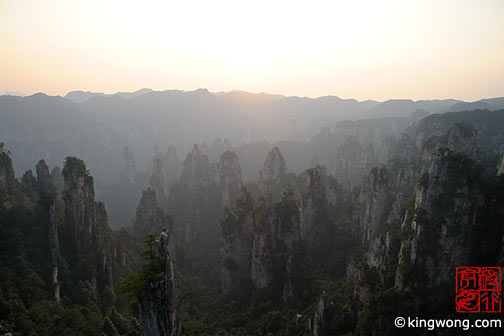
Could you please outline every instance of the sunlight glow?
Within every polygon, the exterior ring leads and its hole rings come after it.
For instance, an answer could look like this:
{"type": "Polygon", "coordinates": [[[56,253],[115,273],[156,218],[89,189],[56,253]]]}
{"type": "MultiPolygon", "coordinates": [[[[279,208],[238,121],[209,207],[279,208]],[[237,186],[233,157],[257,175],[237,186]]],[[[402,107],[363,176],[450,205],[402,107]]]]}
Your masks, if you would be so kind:
{"type": "Polygon", "coordinates": [[[25,0],[9,1],[0,0],[0,91],[43,92],[62,95],[74,89],[109,92],[136,90],[145,87],[161,90],[174,88],[192,90],[203,86],[213,91],[241,90],[307,96],[335,95],[363,99],[414,98],[457,98],[469,100],[504,94],[504,0],[391,1],[104,1],[25,0]]]}

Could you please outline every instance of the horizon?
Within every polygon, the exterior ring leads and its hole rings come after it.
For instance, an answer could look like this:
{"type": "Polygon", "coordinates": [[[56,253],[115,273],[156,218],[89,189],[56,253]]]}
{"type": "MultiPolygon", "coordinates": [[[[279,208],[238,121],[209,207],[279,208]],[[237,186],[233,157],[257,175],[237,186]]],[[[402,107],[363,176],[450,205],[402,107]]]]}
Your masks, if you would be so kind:
{"type": "Polygon", "coordinates": [[[63,96],[68,91],[129,92],[138,87],[151,87],[154,91],[172,87],[187,91],[202,86],[213,92],[236,90],[250,92],[274,92],[281,95],[313,98],[334,95],[359,100],[410,99],[414,100],[449,99],[471,101],[504,95],[504,28],[504,2],[497,0],[480,2],[468,1],[359,1],[354,3],[319,1],[308,4],[281,1],[272,4],[265,1],[237,3],[228,1],[179,3],[156,1],[143,2],[129,1],[103,3],[96,1],[78,3],[55,0],[47,2],[22,0],[14,2],[0,2],[0,32],[3,42],[0,46],[0,92],[22,92],[28,95],[38,92],[63,96]]]}
{"type": "MultiPolygon", "coordinates": [[[[38,91],[28,94],[18,91],[10,91],[0,92],[0,96],[24,97],[28,97],[41,94],[51,97],[59,97],[72,100],[66,97],[66,96],[72,93],[97,94],[103,94],[109,96],[118,95],[122,93],[135,93],[144,90],[151,90],[139,95],[147,94],[151,92],[161,92],[178,91],[186,93],[193,92],[200,90],[204,90],[211,94],[217,95],[222,94],[239,93],[248,94],[256,96],[262,95],[277,96],[281,98],[296,98],[317,99],[331,97],[343,100],[356,100],[357,102],[374,101],[380,103],[391,101],[414,101],[412,102],[427,101],[458,100],[459,101],[468,103],[472,103],[484,100],[504,98],[504,94],[500,96],[483,97],[475,100],[466,100],[449,97],[447,98],[431,98],[425,99],[401,98],[389,98],[382,100],[370,99],[359,99],[351,97],[342,97],[335,94],[331,94],[319,96],[312,96],[286,95],[261,91],[259,92],[253,92],[242,90],[218,91],[212,91],[207,88],[202,87],[191,90],[173,89],[166,89],[156,90],[146,87],[129,91],[114,91],[104,92],[93,90],[72,90],[62,94],[50,94],[42,91],[38,91]]],[[[132,99],[130,98],[122,97],[125,99],[132,99]]]]}

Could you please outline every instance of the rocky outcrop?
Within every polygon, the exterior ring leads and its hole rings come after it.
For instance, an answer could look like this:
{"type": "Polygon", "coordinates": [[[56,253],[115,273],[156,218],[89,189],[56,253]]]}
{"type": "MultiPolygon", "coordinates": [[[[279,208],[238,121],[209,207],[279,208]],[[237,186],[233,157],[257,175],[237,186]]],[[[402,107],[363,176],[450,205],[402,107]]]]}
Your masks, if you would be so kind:
{"type": "MultiPolygon", "coordinates": [[[[479,155],[476,139],[478,134],[470,124],[454,123],[443,135],[421,127],[417,128],[420,133],[405,134],[400,141],[402,150],[398,152],[396,157],[380,168],[374,168],[363,180],[355,203],[354,214],[354,227],[365,247],[363,257],[363,265],[356,274],[361,278],[373,274],[377,276],[378,284],[386,288],[394,285],[401,290],[405,288],[404,279],[412,268],[402,266],[410,256],[411,251],[416,259],[418,238],[413,239],[410,233],[413,227],[417,227],[417,218],[424,218],[421,214],[427,212],[431,217],[434,208],[430,205],[426,211],[418,207],[418,199],[426,196],[419,196],[421,186],[433,186],[431,173],[435,175],[435,185],[440,195],[432,195],[430,202],[437,207],[442,201],[435,198],[447,192],[439,189],[453,172],[448,172],[445,165],[443,173],[439,172],[440,153],[451,153],[451,157],[455,151],[463,151],[475,156],[479,155]],[[408,140],[414,137],[420,144],[419,148],[414,141],[408,140]],[[402,239],[406,231],[409,239],[402,239]],[[412,149],[406,152],[405,148],[412,149]]],[[[362,303],[367,301],[371,288],[369,283],[360,285],[357,290],[362,303]]],[[[435,234],[420,240],[435,241],[435,234]]],[[[442,257],[438,255],[428,262],[439,261],[442,257]]],[[[437,280],[432,283],[441,283],[445,280],[437,280]]],[[[348,267],[356,269],[355,264],[348,267]]],[[[464,154],[467,159],[470,157],[464,154]]]]}
{"type": "Polygon", "coordinates": [[[163,166],[163,159],[159,157],[154,157],[151,162],[152,170],[151,177],[149,183],[150,188],[154,190],[159,203],[164,204],[167,195],[166,191],[165,178],[163,166]]]}
{"type": "Polygon", "coordinates": [[[63,195],[63,199],[65,203],[65,210],[66,224],[71,230],[75,246],[77,253],[86,253],[91,247],[93,231],[96,221],[96,217],[94,195],[94,186],[93,179],[89,174],[83,161],[73,157],[67,157],[64,166],[63,173],[65,185],[63,195]]]}
{"type": "Polygon", "coordinates": [[[222,206],[228,206],[232,200],[239,198],[241,186],[242,185],[241,172],[240,164],[237,156],[234,152],[226,151],[222,155],[216,167],[217,177],[218,184],[222,194],[222,206]]]}
{"type": "Polygon", "coordinates": [[[358,237],[365,241],[370,240],[377,231],[382,227],[390,210],[391,198],[389,190],[387,168],[373,168],[370,173],[364,177],[360,189],[359,195],[356,201],[357,205],[354,215],[355,228],[358,237]]]}
{"type": "Polygon", "coordinates": [[[333,162],[332,169],[332,173],[339,181],[350,189],[357,185],[364,174],[372,168],[376,166],[380,163],[371,144],[363,145],[359,142],[355,136],[349,136],[344,143],[344,144],[337,149],[333,162]]]}
{"type": "Polygon", "coordinates": [[[338,202],[338,193],[335,189],[337,183],[332,177],[328,177],[324,166],[316,166],[305,171],[301,176],[300,208],[302,223],[302,234],[307,243],[308,247],[316,247],[317,245],[324,244],[324,240],[328,237],[329,227],[330,223],[329,218],[329,207],[338,202]]]}
{"type": "Polygon", "coordinates": [[[254,232],[251,271],[252,283],[257,288],[271,288],[275,291],[281,294],[284,301],[293,299],[293,284],[294,280],[293,271],[294,261],[296,249],[300,248],[301,242],[301,220],[299,210],[299,206],[295,199],[292,192],[285,192],[280,202],[269,206],[264,204],[259,206],[256,215],[256,223],[254,227],[254,232]]]}
{"type": "Polygon", "coordinates": [[[35,189],[36,180],[35,179],[33,175],[31,168],[24,173],[22,177],[21,182],[27,189],[31,190],[35,189]]]}
{"type": "Polygon", "coordinates": [[[9,153],[4,150],[4,144],[0,142],[0,197],[5,196],[12,193],[14,186],[18,183],[15,177],[11,159],[9,153]]]}
{"type": "Polygon", "coordinates": [[[51,288],[54,300],[58,302],[60,301],[60,290],[58,278],[59,243],[56,216],[56,205],[57,191],[52,181],[52,177],[49,171],[49,168],[44,160],[40,160],[36,166],[37,178],[36,185],[41,197],[41,202],[44,211],[49,220],[48,234],[50,262],[52,267],[51,274],[51,288]]]}
{"type": "Polygon", "coordinates": [[[187,156],[183,164],[183,168],[182,173],[180,178],[180,182],[185,185],[190,189],[196,185],[206,186],[207,185],[214,181],[214,171],[211,166],[209,160],[208,156],[202,153],[198,146],[199,145],[194,144],[191,152],[187,156]]]}
{"type": "Polygon", "coordinates": [[[128,146],[126,146],[123,151],[123,157],[125,161],[125,169],[123,172],[123,178],[130,183],[135,183],[136,181],[136,167],[133,152],[128,146]]]}
{"type": "Polygon", "coordinates": [[[64,188],[64,178],[62,174],[62,171],[60,167],[56,166],[51,170],[51,174],[52,182],[56,189],[58,199],[62,199],[62,196],[64,188]]]}
{"type": "MultiPolygon", "coordinates": [[[[157,192],[150,188],[142,192],[142,196],[136,211],[136,218],[133,227],[138,236],[143,237],[148,234],[161,231],[162,227],[171,230],[173,225],[170,217],[166,215],[164,211],[160,208],[156,193],[157,192]]],[[[173,240],[171,244],[175,244],[173,240]]]]}
{"type": "Polygon", "coordinates": [[[251,267],[254,219],[254,202],[250,194],[246,189],[242,189],[240,198],[235,201],[232,206],[225,209],[225,213],[221,223],[221,231],[222,237],[221,250],[222,288],[222,293],[226,296],[235,292],[245,284],[251,280],[251,267]]]}
{"type": "Polygon", "coordinates": [[[497,176],[503,176],[504,174],[504,156],[501,161],[500,162],[500,163],[497,168],[497,176]]]}
{"type": "Polygon", "coordinates": [[[181,334],[181,323],[177,313],[177,304],[175,278],[171,253],[170,236],[167,230],[163,229],[157,242],[157,253],[162,259],[164,271],[164,279],[150,282],[146,295],[139,300],[140,312],[140,321],[143,335],[148,336],[176,336],[181,334]]]}
{"type": "Polygon", "coordinates": [[[325,306],[326,297],[327,295],[325,291],[324,291],[320,297],[319,301],[316,307],[313,317],[309,319],[308,323],[308,327],[310,331],[311,336],[317,336],[321,335],[322,326],[323,322],[325,306]]]}
{"type": "Polygon", "coordinates": [[[280,197],[282,193],[282,187],[284,187],[287,171],[286,163],[284,158],[278,147],[274,147],[268,154],[263,166],[259,174],[259,187],[262,193],[268,195],[271,200],[277,201],[280,197]]]}
{"type": "Polygon", "coordinates": [[[114,251],[121,242],[116,239],[108,224],[108,218],[104,203],[95,201],[93,179],[89,174],[83,161],[73,157],[67,157],[63,168],[64,184],[63,199],[65,206],[65,223],[63,227],[65,237],[69,237],[67,241],[60,242],[65,248],[70,250],[72,261],[79,266],[77,279],[89,281],[94,288],[101,292],[106,286],[114,287],[114,276],[119,276],[122,271],[113,269],[117,260],[113,261],[114,251]]]}
{"type": "Polygon", "coordinates": [[[255,288],[271,290],[274,294],[286,301],[292,300],[298,287],[297,283],[304,276],[299,269],[302,265],[305,255],[304,245],[301,233],[301,217],[298,204],[293,192],[286,191],[280,201],[271,203],[261,197],[254,207],[254,201],[246,190],[242,188],[242,196],[226,209],[221,224],[222,243],[221,248],[221,267],[223,275],[223,284],[222,291],[225,296],[236,292],[250,280],[255,288]]]}
{"type": "Polygon", "coordinates": [[[455,267],[469,264],[471,249],[472,236],[478,213],[484,204],[484,197],[479,183],[478,170],[473,161],[464,154],[452,152],[448,150],[439,150],[429,169],[421,178],[418,185],[415,198],[415,211],[410,223],[404,223],[403,232],[407,238],[402,241],[399,254],[398,266],[395,281],[396,288],[403,290],[412,290],[421,286],[432,287],[447,283],[453,279],[455,267]],[[422,272],[422,279],[411,276],[415,272],[422,272]]]}
{"type": "Polygon", "coordinates": [[[163,163],[165,179],[166,187],[169,189],[173,183],[174,183],[178,180],[180,173],[180,167],[181,163],[177,155],[177,152],[174,146],[170,145],[167,150],[165,154],[163,159],[163,163]]]}

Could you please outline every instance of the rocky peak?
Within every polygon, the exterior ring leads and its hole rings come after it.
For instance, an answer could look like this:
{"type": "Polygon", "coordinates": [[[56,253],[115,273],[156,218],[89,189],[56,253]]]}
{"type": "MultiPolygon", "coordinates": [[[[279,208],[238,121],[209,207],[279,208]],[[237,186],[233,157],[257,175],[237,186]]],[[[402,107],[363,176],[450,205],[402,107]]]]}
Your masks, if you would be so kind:
{"type": "Polygon", "coordinates": [[[127,181],[131,183],[135,183],[136,179],[136,167],[133,152],[128,146],[125,146],[123,152],[123,157],[125,161],[125,169],[123,172],[123,176],[127,181]]]}
{"type": "Polygon", "coordinates": [[[241,287],[246,282],[251,280],[251,258],[253,237],[254,215],[254,202],[249,192],[244,188],[242,188],[240,198],[233,202],[231,206],[226,209],[221,224],[222,241],[221,246],[221,267],[223,276],[222,279],[222,292],[225,296],[233,293],[241,287]]]}
{"type": "Polygon", "coordinates": [[[462,152],[472,157],[476,157],[477,143],[477,132],[470,124],[464,123],[456,123],[449,129],[447,137],[448,137],[447,146],[451,150],[455,152],[462,152]]]}
{"type": "Polygon", "coordinates": [[[0,196],[11,193],[13,187],[17,182],[15,177],[13,168],[12,164],[12,160],[9,152],[4,150],[4,144],[0,142],[0,196]]]}
{"type": "Polygon", "coordinates": [[[278,147],[274,147],[268,154],[263,166],[259,174],[259,188],[271,201],[277,201],[280,199],[286,181],[287,171],[286,163],[284,158],[278,147]]]}
{"type": "Polygon", "coordinates": [[[202,153],[198,146],[199,145],[194,144],[191,152],[187,156],[183,164],[183,169],[180,181],[191,188],[195,185],[199,184],[206,185],[211,182],[213,173],[210,165],[208,156],[202,153]]]}
{"type": "Polygon", "coordinates": [[[49,168],[45,161],[46,160],[40,160],[36,165],[37,181],[37,185],[39,190],[43,190],[47,191],[56,187],[54,185],[53,183],[51,174],[49,170],[49,168]]]}
{"type": "Polygon", "coordinates": [[[35,189],[36,181],[34,177],[31,169],[28,169],[23,175],[21,181],[21,183],[25,186],[30,190],[31,190],[35,189]]]}
{"type": "Polygon", "coordinates": [[[301,205],[302,227],[303,236],[304,236],[309,244],[315,243],[324,233],[324,227],[327,223],[327,209],[326,190],[322,181],[325,170],[320,166],[309,169],[302,174],[302,179],[303,187],[301,195],[301,205]]]}
{"type": "Polygon", "coordinates": [[[136,218],[134,224],[135,231],[142,237],[150,233],[158,232],[163,228],[172,229],[172,223],[170,219],[160,207],[156,191],[150,188],[142,192],[142,196],[136,212],[136,218]]]}
{"type": "Polygon", "coordinates": [[[149,283],[148,293],[139,299],[140,313],[140,319],[143,335],[154,336],[177,336],[181,334],[181,322],[177,312],[176,282],[171,251],[172,249],[168,229],[164,228],[156,241],[158,255],[162,258],[163,263],[164,275],[162,279],[155,281],[149,283]]]}
{"type": "Polygon", "coordinates": [[[64,186],[63,199],[65,202],[65,211],[66,221],[73,234],[75,246],[78,252],[86,252],[90,247],[94,225],[96,221],[95,215],[94,188],[93,178],[89,174],[83,161],[74,157],[67,157],[64,166],[62,173],[64,177],[64,186]]]}
{"type": "Polygon", "coordinates": [[[381,168],[375,167],[363,179],[360,189],[358,199],[356,200],[357,206],[353,216],[356,223],[357,235],[364,241],[368,240],[381,228],[385,221],[388,209],[387,208],[391,203],[389,190],[387,168],[382,166],[381,168]]]}
{"type": "Polygon", "coordinates": [[[441,135],[434,135],[430,137],[422,144],[423,154],[423,158],[430,161],[436,159],[435,151],[441,148],[448,148],[452,151],[457,152],[462,152],[472,157],[476,157],[478,153],[477,137],[478,133],[470,124],[464,123],[455,123],[447,131],[447,132],[441,135]]]}
{"type": "Polygon", "coordinates": [[[163,162],[162,158],[154,157],[151,162],[152,170],[151,179],[150,177],[149,185],[155,192],[157,196],[160,203],[163,204],[166,198],[165,175],[164,176],[163,162]]]}
{"type": "Polygon", "coordinates": [[[452,280],[454,267],[468,264],[471,250],[471,237],[478,213],[484,203],[484,199],[479,182],[479,170],[471,159],[463,153],[455,153],[447,149],[441,149],[435,152],[435,157],[429,168],[419,180],[415,198],[415,210],[410,224],[405,223],[403,232],[408,234],[407,238],[402,241],[400,249],[395,284],[397,288],[407,290],[419,287],[419,283],[412,282],[408,275],[415,269],[425,269],[425,277],[422,286],[432,287],[452,280]]]}
{"type": "Polygon", "coordinates": [[[56,218],[56,188],[52,181],[52,177],[49,171],[49,167],[44,160],[40,160],[36,165],[37,179],[36,186],[39,193],[43,195],[41,204],[49,219],[48,232],[49,249],[50,260],[52,265],[51,282],[53,297],[56,302],[60,302],[60,291],[58,277],[59,244],[57,223],[56,218]]]}
{"type": "Polygon", "coordinates": [[[170,145],[167,150],[164,156],[165,181],[168,188],[174,183],[176,182],[179,176],[180,170],[180,161],[177,154],[176,148],[172,145],[170,145]]]}
{"type": "Polygon", "coordinates": [[[54,185],[56,189],[57,195],[58,198],[61,199],[64,188],[64,180],[61,169],[60,167],[56,166],[51,171],[51,178],[54,185]]]}
{"type": "Polygon", "coordinates": [[[287,191],[283,195],[279,203],[274,203],[266,207],[260,205],[256,215],[256,221],[254,227],[254,235],[252,255],[251,275],[253,285],[257,288],[266,288],[274,286],[273,290],[281,293],[281,296],[284,301],[292,300],[294,293],[293,288],[296,280],[293,275],[293,266],[295,262],[294,252],[301,242],[301,218],[299,210],[299,206],[292,192],[287,191]]]}
{"type": "Polygon", "coordinates": [[[239,161],[238,157],[234,152],[230,151],[225,151],[222,155],[219,162],[217,164],[217,175],[218,183],[222,191],[222,202],[223,206],[227,206],[230,204],[231,200],[235,199],[239,196],[242,182],[241,177],[241,170],[239,161]]]}
{"type": "Polygon", "coordinates": [[[364,174],[379,163],[372,144],[362,145],[355,136],[351,135],[346,140],[344,144],[337,149],[335,157],[334,156],[332,171],[334,176],[344,185],[350,188],[350,189],[358,183],[364,174]]]}
{"type": "Polygon", "coordinates": [[[286,163],[284,158],[278,147],[274,147],[268,154],[263,166],[260,172],[259,178],[260,184],[265,185],[278,184],[282,182],[285,177],[287,173],[286,163]]]}

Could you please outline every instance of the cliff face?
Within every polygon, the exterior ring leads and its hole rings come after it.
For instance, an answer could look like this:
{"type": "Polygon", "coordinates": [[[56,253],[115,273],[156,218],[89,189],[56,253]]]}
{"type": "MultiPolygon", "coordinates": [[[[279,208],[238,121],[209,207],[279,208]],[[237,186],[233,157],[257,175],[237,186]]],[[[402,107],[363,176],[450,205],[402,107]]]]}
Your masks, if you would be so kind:
{"type": "Polygon", "coordinates": [[[150,177],[149,185],[155,192],[157,198],[161,205],[165,203],[166,197],[166,191],[165,178],[163,166],[163,158],[153,158],[151,162],[152,170],[151,179],[150,177]]]}
{"type": "MultiPolygon", "coordinates": [[[[165,212],[160,208],[156,193],[153,189],[150,188],[142,192],[142,196],[136,211],[136,218],[133,227],[138,237],[144,238],[148,234],[161,231],[164,228],[170,232],[172,239],[170,246],[176,247],[175,235],[173,232],[173,224],[171,218],[165,214],[165,212]]],[[[173,255],[175,250],[171,251],[173,255]]]]}
{"type": "Polygon", "coordinates": [[[12,161],[8,152],[4,152],[3,143],[0,143],[0,196],[4,196],[12,193],[14,186],[17,182],[14,175],[14,169],[13,171],[12,161]]]}
{"type": "Polygon", "coordinates": [[[479,180],[480,176],[476,166],[468,156],[446,150],[439,152],[428,170],[422,177],[417,188],[415,200],[415,211],[410,223],[405,222],[402,231],[407,234],[407,238],[402,241],[399,256],[395,284],[398,289],[410,290],[420,286],[416,277],[412,277],[410,273],[421,271],[424,276],[421,280],[422,286],[433,287],[450,281],[453,277],[455,267],[469,264],[471,251],[472,236],[478,213],[485,203],[479,180]]]}
{"type": "Polygon", "coordinates": [[[63,198],[65,205],[66,225],[71,229],[73,236],[75,248],[78,253],[86,253],[90,249],[93,231],[96,221],[96,217],[94,197],[94,186],[93,179],[89,174],[83,161],[73,157],[67,157],[63,171],[64,181],[65,185],[63,194],[63,198]]]}
{"type": "Polygon", "coordinates": [[[222,292],[225,296],[233,293],[242,287],[246,282],[251,280],[251,265],[254,219],[254,202],[251,196],[246,189],[242,189],[242,193],[241,198],[235,201],[233,205],[225,209],[225,213],[221,223],[221,231],[222,235],[221,252],[222,288],[222,292]]]}
{"type": "Polygon", "coordinates": [[[62,242],[71,258],[70,262],[76,263],[77,267],[75,278],[80,280],[89,281],[94,288],[100,291],[106,286],[114,287],[116,278],[123,272],[115,266],[119,263],[118,258],[125,257],[113,252],[117,250],[117,245],[123,245],[120,236],[112,232],[108,224],[108,218],[104,203],[95,201],[93,179],[89,174],[83,161],[73,157],[67,157],[63,168],[64,184],[63,199],[65,206],[65,223],[63,227],[65,237],[71,240],[62,242]]]}
{"type": "Polygon", "coordinates": [[[448,126],[442,123],[423,120],[401,137],[395,157],[382,167],[373,169],[363,180],[355,204],[353,217],[355,231],[363,243],[363,267],[348,265],[349,280],[356,284],[361,280],[376,277],[376,283],[361,281],[356,290],[362,303],[367,303],[374,287],[387,288],[393,286],[400,290],[418,289],[418,281],[425,282],[425,287],[430,288],[445,284],[453,278],[452,269],[468,262],[474,250],[473,241],[476,232],[470,228],[476,221],[476,215],[482,207],[489,207],[489,202],[484,206],[483,195],[476,173],[478,169],[470,157],[482,158],[478,145],[483,134],[479,134],[470,124],[455,122],[448,126]],[[413,275],[420,273],[429,274],[425,280],[413,275]]]}
{"type": "Polygon", "coordinates": [[[271,290],[286,301],[293,298],[297,280],[294,275],[304,254],[301,232],[301,218],[299,210],[299,205],[292,192],[285,192],[279,203],[268,203],[263,199],[259,200],[256,207],[249,193],[243,188],[241,199],[237,200],[234,204],[226,209],[224,218],[221,222],[222,241],[221,250],[221,267],[223,275],[223,295],[232,294],[247,282],[251,281],[254,287],[262,289],[267,288],[271,290]]]}
{"type": "Polygon", "coordinates": [[[49,168],[43,159],[36,164],[37,179],[36,183],[37,189],[41,195],[42,205],[44,211],[49,220],[48,234],[50,262],[52,266],[51,275],[51,288],[53,293],[53,297],[58,303],[60,300],[60,290],[58,278],[58,272],[59,244],[57,224],[56,213],[56,207],[57,191],[52,181],[52,177],[49,171],[49,168]]]}
{"type": "Polygon", "coordinates": [[[184,243],[187,252],[197,259],[202,260],[208,265],[219,266],[213,264],[216,260],[209,260],[214,253],[218,253],[220,243],[218,239],[207,239],[219,235],[220,226],[219,221],[223,216],[225,206],[232,205],[234,201],[240,197],[242,184],[240,164],[236,153],[229,151],[224,152],[217,163],[210,164],[208,156],[202,153],[198,146],[194,145],[192,150],[185,159],[182,173],[179,179],[170,189],[168,210],[176,219],[175,231],[184,243]]]}
{"type": "Polygon", "coordinates": [[[135,183],[136,181],[136,173],[137,175],[135,161],[134,159],[133,152],[128,146],[126,146],[123,151],[123,157],[125,161],[125,170],[123,171],[123,175],[124,179],[130,183],[135,183]]]}
{"type": "Polygon", "coordinates": [[[287,172],[287,166],[284,158],[278,147],[274,147],[268,154],[263,166],[259,174],[259,187],[262,193],[268,195],[269,199],[277,201],[281,196],[281,190],[285,183],[287,172]]]}
{"type": "MultiPolygon", "coordinates": [[[[339,184],[332,176],[328,176],[325,167],[316,165],[318,166],[309,169],[300,175],[299,194],[297,197],[300,201],[300,205],[302,234],[305,240],[309,250],[323,249],[327,247],[327,241],[330,237],[331,215],[337,215],[341,210],[340,208],[342,192],[339,184]]],[[[312,253],[312,257],[317,258],[321,256],[312,253]]]]}
{"type": "Polygon", "coordinates": [[[253,243],[251,273],[253,285],[257,288],[262,288],[271,287],[275,290],[282,293],[282,298],[290,301],[293,297],[293,291],[294,281],[293,270],[297,249],[301,249],[301,219],[299,211],[299,206],[294,197],[293,192],[285,192],[278,204],[261,209],[256,214],[256,220],[253,243]]]}
{"type": "Polygon", "coordinates": [[[208,156],[202,153],[198,146],[195,144],[192,149],[192,150],[187,156],[183,164],[183,168],[182,173],[180,178],[180,182],[185,185],[190,189],[196,185],[200,185],[205,186],[209,184],[213,181],[214,172],[210,164],[208,156]]]}
{"type": "Polygon", "coordinates": [[[157,281],[153,281],[149,283],[148,293],[144,297],[139,300],[140,312],[140,319],[143,335],[148,336],[176,336],[181,334],[181,322],[177,315],[175,277],[173,267],[173,263],[170,251],[170,236],[166,230],[163,230],[159,236],[159,240],[156,242],[157,246],[157,254],[161,257],[164,264],[164,279],[157,281]]]}
{"type": "Polygon", "coordinates": [[[325,306],[326,296],[325,290],[320,297],[320,298],[315,311],[313,317],[309,319],[308,327],[311,336],[318,336],[321,334],[323,322],[325,306]]]}
{"type": "Polygon", "coordinates": [[[164,172],[166,185],[169,190],[172,184],[176,182],[179,176],[180,172],[180,161],[177,155],[176,148],[172,145],[170,145],[167,150],[164,156],[164,167],[165,171],[164,172]]]}
{"type": "MultiPolygon", "coordinates": [[[[174,146],[169,146],[166,153],[161,153],[156,145],[154,154],[151,160],[151,176],[149,180],[149,187],[155,190],[157,195],[160,206],[164,209],[166,209],[169,191],[172,185],[177,181],[180,171],[180,162],[177,156],[176,150],[174,146]]],[[[194,156],[197,156],[196,152],[194,156]]],[[[195,160],[199,160],[196,157],[195,160]]]]}
{"type": "Polygon", "coordinates": [[[228,206],[232,200],[239,198],[242,183],[241,174],[241,170],[239,161],[237,156],[234,152],[226,151],[222,155],[216,167],[218,184],[221,190],[222,196],[222,206],[228,206]]]}
{"type": "Polygon", "coordinates": [[[365,145],[361,145],[354,136],[349,136],[343,145],[338,148],[333,163],[332,172],[339,181],[350,188],[358,184],[363,175],[372,168],[379,164],[373,146],[369,144],[365,145]]]}

